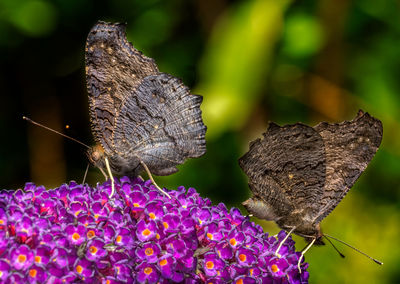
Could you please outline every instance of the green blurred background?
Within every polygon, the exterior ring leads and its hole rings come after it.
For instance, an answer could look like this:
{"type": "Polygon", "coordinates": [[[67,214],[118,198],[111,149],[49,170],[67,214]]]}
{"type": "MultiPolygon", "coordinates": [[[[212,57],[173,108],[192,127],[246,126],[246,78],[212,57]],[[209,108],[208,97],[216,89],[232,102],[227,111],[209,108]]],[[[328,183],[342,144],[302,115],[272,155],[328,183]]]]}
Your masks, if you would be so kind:
{"type": "MultiPolygon", "coordinates": [[[[207,126],[207,154],[201,158],[187,161],[176,175],[156,179],[160,184],[174,189],[179,185],[192,186],[216,204],[221,202],[244,209],[239,204],[249,196],[247,182],[236,160],[247,151],[249,142],[265,131],[268,121],[284,124],[302,122],[313,125],[321,121],[336,122],[354,118],[359,107],[382,120],[384,127],[383,142],[376,156],[349,194],[322,224],[324,231],[353,245],[384,262],[380,267],[349,248],[336,244],[347,257],[342,260],[330,246],[314,247],[306,254],[312,283],[400,283],[399,223],[400,219],[400,3],[393,0],[382,1],[370,0],[343,1],[213,0],[145,0],[94,1],[90,0],[0,0],[0,130],[1,134],[0,167],[1,188],[19,188],[28,180],[51,188],[71,179],[81,181],[87,164],[85,150],[78,144],[27,123],[20,118],[25,115],[89,144],[93,142],[89,128],[88,107],[84,73],[84,47],[87,34],[97,20],[127,22],[128,38],[138,49],[156,60],[161,71],[180,77],[196,93],[204,96],[202,107],[204,120],[207,126]]],[[[98,170],[91,168],[88,179],[91,184],[104,180],[98,170]]],[[[280,231],[273,223],[257,220],[271,235],[280,231]]],[[[301,238],[295,237],[299,250],[306,245],[301,238]]]]}

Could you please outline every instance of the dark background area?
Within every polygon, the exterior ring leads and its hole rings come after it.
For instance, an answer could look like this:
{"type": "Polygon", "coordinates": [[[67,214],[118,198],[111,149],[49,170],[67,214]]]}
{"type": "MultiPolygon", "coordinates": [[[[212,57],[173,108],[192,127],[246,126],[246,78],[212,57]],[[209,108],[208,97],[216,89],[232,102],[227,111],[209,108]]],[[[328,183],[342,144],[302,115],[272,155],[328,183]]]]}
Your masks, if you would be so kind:
{"type": "MultiPolygon", "coordinates": [[[[196,0],[100,1],[78,0],[0,0],[0,80],[1,92],[0,115],[0,188],[15,189],[30,181],[52,188],[72,179],[81,181],[87,164],[85,147],[21,120],[24,115],[88,144],[93,143],[89,125],[87,93],[84,72],[84,47],[87,34],[96,21],[127,22],[128,39],[146,55],[155,59],[160,70],[180,78],[196,93],[204,96],[202,107],[204,120],[207,127],[207,153],[203,157],[185,162],[177,174],[156,179],[159,184],[174,189],[178,186],[194,187],[215,204],[221,202],[241,208],[240,203],[249,196],[247,182],[236,161],[248,150],[248,143],[261,135],[270,120],[282,125],[300,121],[310,125],[323,121],[338,122],[354,118],[359,108],[382,120],[385,129],[382,145],[374,159],[346,198],[321,224],[325,232],[352,244],[384,262],[382,268],[346,247],[337,245],[347,258],[341,259],[330,246],[312,248],[306,255],[312,283],[395,283],[400,281],[400,250],[398,245],[400,216],[400,25],[400,6],[398,1],[358,0],[354,1],[196,0]]],[[[105,180],[96,168],[90,168],[88,181],[91,185],[105,180]]],[[[273,235],[280,231],[273,223],[254,219],[273,235]]],[[[306,244],[301,238],[295,237],[299,250],[306,244]]]]}

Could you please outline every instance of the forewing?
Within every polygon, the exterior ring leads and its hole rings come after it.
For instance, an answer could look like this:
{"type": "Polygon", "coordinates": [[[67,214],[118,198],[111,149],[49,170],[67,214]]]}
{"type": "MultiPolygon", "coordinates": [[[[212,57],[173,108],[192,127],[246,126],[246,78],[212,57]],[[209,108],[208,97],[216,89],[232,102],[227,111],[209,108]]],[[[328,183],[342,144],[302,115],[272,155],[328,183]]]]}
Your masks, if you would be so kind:
{"type": "Polygon", "coordinates": [[[135,156],[142,160],[149,168],[152,173],[159,175],[167,175],[177,171],[176,166],[183,163],[185,159],[200,156],[206,152],[205,137],[206,128],[202,120],[200,106],[202,100],[201,96],[191,94],[188,88],[178,79],[168,74],[160,73],[161,74],[146,77],[138,87],[124,103],[117,119],[117,129],[114,138],[114,142],[118,149],[125,149],[118,154],[128,160],[135,156]]]}
{"type": "Polygon", "coordinates": [[[305,208],[304,214],[312,215],[318,213],[318,201],[323,193],[323,189],[325,178],[325,155],[321,136],[311,127],[299,123],[282,127],[275,124],[271,123],[268,129],[263,135],[263,139],[258,139],[252,142],[249,150],[239,161],[240,166],[249,178],[249,185],[253,193],[264,201],[273,208],[276,216],[281,217],[288,216],[296,210],[300,211],[305,208]]]}
{"type": "Polygon", "coordinates": [[[321,136],[323,140],[326,154],[326,182],[323,197],[320,202],[321,209],[316,218],[317,224],[330,213],[347,193],[367,166],[375,154],[381,142],[382,138],[383,130],[381,121],[360,110],[356,118],[351,121],[345,121],[339,124],[331,124],[324,122],[317,125],[314,128],[321,136]]]}
{"type": "Polygon", "coordinates": [[[127,94],[131,93],[140,83],[143,78],[149,75],[158,74],[158,69],[153,59],[147,57],[133,47],[126,39],[124,24],[113,24],[102,22],[98,22],[89,33],[86,44],[85,56],[86,58],[86,67],[87,87],[89,95],[89,106],[92,130],[95,140],[101,144],[108,153],[113,149],[112,138],[114,131],[117,117],[127,94]]]}

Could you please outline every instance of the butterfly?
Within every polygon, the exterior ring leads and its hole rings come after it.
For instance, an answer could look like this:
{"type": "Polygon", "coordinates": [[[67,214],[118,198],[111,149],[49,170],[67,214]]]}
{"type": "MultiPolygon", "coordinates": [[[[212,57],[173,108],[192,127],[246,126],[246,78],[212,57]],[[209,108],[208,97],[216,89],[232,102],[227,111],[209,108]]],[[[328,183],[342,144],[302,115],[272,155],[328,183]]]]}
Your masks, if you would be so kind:
{"type": "Polygon", "coordinates": [[[251,142],[249,151],[239,159],[240,166],[248,177],[249,183],[253,196],[243,203],[246,209],[255,216],[261,219],[272,220],[281,228],[292,232],[305,238],[307,242],[315,242],[315,244],[323,244],[320,223],[342,200],[372,159],[381,143],[383,130],[381,121],[360,110],[353,120],[335,124],[323,122],[313,127],[300,123],[280,127],[274,123],[270,123],[268,128],[261,138],[251,142]]]}
{"type": "Polygon", "coordinates": [[[101,169],[106,169],[108,161],[112,173],[120,175],[136,176],[147,167],[150,172],[157,175],[169,175],[179,170],[175,166],[182,164],[186,159],[202,156],[206,151],[206,144],[205,139],[206,127],[202,120],[200,105],[202,101],[202,96],[191,94],[189,88],[184,85],[181,80],[165,73],[160,72],[154,60],[144,55],[133,46],[127,39],[125,31],[125,24],[115,23],[108,23],[99,21],[90,31],[87,38],[85,53],[87,86],[89,101],[89,109],[92,131],[96,144],[88,150],[89,161],[101,169]]]}

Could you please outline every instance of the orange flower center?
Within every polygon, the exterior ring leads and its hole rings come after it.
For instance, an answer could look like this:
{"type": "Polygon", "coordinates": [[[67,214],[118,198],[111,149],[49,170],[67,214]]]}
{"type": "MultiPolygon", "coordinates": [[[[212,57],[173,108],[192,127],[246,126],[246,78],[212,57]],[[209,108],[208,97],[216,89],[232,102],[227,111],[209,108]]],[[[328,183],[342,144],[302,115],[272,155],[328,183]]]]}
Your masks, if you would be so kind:
{"type": "Polygon", "coordinates": [[[137,203],[133,203],[133,206],[135,207],[139,207],[141,206],[137,203]]]}
{"type": "Polygon", "coordinates": [[[41,263],[41,257],[39,256],[35,256],[35,262],[40,263],[41,263]]]}
{"type": "Polygon", "coordinates": [[[21,255],[18,256],[18,262],[23,263],[25,262],[27,258],[26,255],[21,254],[21,255]]]}
{"type": "Polygon", "coordinates": [[[90,246],[89,251],[91,251],[89,252],[93,254],[97,253],[98,249],[94,246],[90,246]]]}
{"type": "Polygon", "coordinates": [[[168,223],[164,222],[163,223],[164,228],[168,229],[169,226],[168,223]]]}
{"type": "Polygon", "coordinates": [[[116,239],[116,243],[117,241],[118,243],[122,241],[122,236],[118,235],[116,239]]]}
{"type": "Polygon", "coordinates": [[[243,262],[246,261],[247,258],[245,254],[240,254],[239,256],[239,260],[243,262]]]}
{"type": "Polygon", "coordinates": [[[37,274],[37,270],[35,269],[30,269],[29,271],[29,275],[33,278],[35,278],[37,274]]]}
{"type": "Polygon", "coordinates": [[[274,263],[271,267],[272,272],[276,273],[277,271],[278,273],[279,269],[277,265],[275,264],[274,263]]]}
{"type": "Polygon", "coordinates": [[[145,254],[148,256],[154,255],[153,254],[154,252],[152,248],[148,248],[145,250],[145,254]]]}
{"type": "Polygon", "coordinates": [[[236,284],[243,284],[243,282],[244,284],[243,279],[238,279],[240,280],[236,281],[236,284]]]}
{"type": "Polygon", "coordinates": [[[145,229],[142,233],[143,236],[147,236],[151,234],[151,231],[149,229],[145,229]]]}
{"type": "Polygon", "coordinates": [[[151,267],[147,267],[144,269],[144,273],[148,275],[152,273],[152,268],[151,267]]]}
{"type": "Polygon", "coordinates": [[[77,265],[76,268],[76,270],[79,274],[82,273],[83,269],[83,267],[79,265],[77,265]]]}
{"type": "Polygon", "coordinates": [[[233,239],[229,239],[231,240],[229,241],[232,246],[236,246],[237,242],[236,239],[232,238],[233,239]]]}
{"type": "Polygon", "coordinates": [[[93,238],[95,236],[95,232],[93,230],[89,230],[91,231],[88,231],[87,236],[89,239],[93,238]]]}
{"type": "Polygon", "coordinates": [[[78,233],[74,233],[72,236],[72,239],[76,241],[77,240],[81,237],[80,236],[78,233]]]}
{"type": "Polygon", "coordinates": [[[164,259],[159,262],[160,266],[163,266],[167,264],[168,263],[166,259],[164,259]]]}
{"type": "Polygon", "coordinates": [[[207,233],[207,237],[211,240],[213,239],[213,235],[211,233],[207,233]]]}
{"type": "Polygon", "coordinates": [[[211,261],[207,261],[206,263],[206,267],[209,269],[213,269],[214,267],[214,263],[211,261]]]}
{"type": "Polygon", "coordinates": [[[156,217],[157,216],[153,213],[149,213],[150,220],[151,219],[155,219],[156,217]]]}

